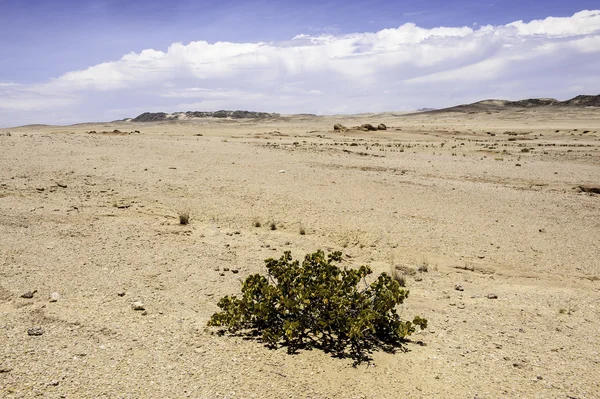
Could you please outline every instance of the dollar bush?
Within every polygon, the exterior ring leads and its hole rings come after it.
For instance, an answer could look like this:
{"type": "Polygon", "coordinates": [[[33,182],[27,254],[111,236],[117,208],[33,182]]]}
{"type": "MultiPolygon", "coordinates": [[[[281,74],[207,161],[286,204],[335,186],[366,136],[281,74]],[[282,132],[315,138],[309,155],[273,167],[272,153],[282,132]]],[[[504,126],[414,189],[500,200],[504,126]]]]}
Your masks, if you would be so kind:
{"type": "Polygon", "coordinates": [[[284,346],[292,353],[304,348],[318,348],[342,357],[352,357],[358,362],[370,359],[369,355],[376,347],[392,353],[399,348],[418,327],[425,329],[428,321],[417,315],[412,321],[402,321],[395,308],[406,299],[409,292],[390,276],[384,272],[369,284],[366,279],[373,271],[366,265],[357,269],[341,268],[334,264],[341,262],[341,252],[334,252],[326,255],[321,250],[306,255],[302,263],[293,259],[290,252],[286,251],[280,259],[266,259],[267,276],[256,274],[247,277],[241,287],[241,297],[225,296],[217,303],[221,311],[213,314],[207,325],[225,328],[220,332],[257,336],[271,347],[284,346]]]}

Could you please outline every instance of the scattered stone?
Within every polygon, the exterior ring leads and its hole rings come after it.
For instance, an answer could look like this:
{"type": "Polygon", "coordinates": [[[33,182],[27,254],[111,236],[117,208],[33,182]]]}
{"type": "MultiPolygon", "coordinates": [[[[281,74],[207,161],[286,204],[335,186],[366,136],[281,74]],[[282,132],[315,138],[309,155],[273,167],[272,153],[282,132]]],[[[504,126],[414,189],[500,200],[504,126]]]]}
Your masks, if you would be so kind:
{"type": "Polygon", "coordinates": [[[220,268],[219,267],[215,267],[214,270],[215,271],[220,271],[220,268]]]}
{"type": "Polygon", "coordinates": [[[465,304],[461,302],[461,304],[460,302],[457,306],[458,309],[463,309],[465,308],[465,304]]]}
{"type": "Polygon", "coordinates": [[[464,291],[464,287],[460,284],[456,284],[455,286],[455,290],[460,291],[464,291]]]}
{"type": "Polygon", "coordinates": [[[141,313],[141,315],[145,316],[149,313],[145,310],[143,310],[141,313]]]}
{"type": "Polygon", "coordinates": [[[280,169],[278,173],[287,173],[286,170],[282,169],[281,171],[280,169]]]}
{"type": "Polygon", "coordinates": [[[59,381],[57,380],[53,380],[46,385],[51,386],[57,386],[59,385],[59,381]]]}
{"type": "Polygon", "coordinates": [[[377,131],[378,129],[371,124],[370,124],[367,123],[360,126],[361,130],[366,131],[377,131]]]}
{"type": "Polygon", "coordinates": [[[12,371],[12,368],[5,366],[0,366],[0,374],[4,373],[8,373],[12,371]]]}
{"type": "Polygon", "coordinates": [[[523,166],[519,163],[518,162],[515,166],[519,167],[523,166]]]}
{"type": "Polygon", "coordinates": [[[239,273],[239,270],[237,269],[233,269],[231,270],[233,274],[235,274],[239,273]]]}
{"type": "Polygon", "coordinates": [[[22,294],[21,297],[22,298],[28,299],[32,299],[37,291],[38,290],[34,290],[32,291],[28,291],[22,294]]]}
{"type": "Polygon", "coordinates": [[[31,336],[40,336],[44,334],[44,330],[40,327],[32,327],[27,330],[28,335],[31,336]]]}
{"type": "Polygon", "coordinates": [[[52,292],[50,295],[49,302],[57,302],[60,297],[60,294],[57,292],[52,292]]]}
{"type": "Polygon", "coordinates": [[[387,130],[387,126],[384,124],[382,123],[377,126],[377,130],[387,130]]]}
{"type": "Polygon", "coordinates": [[[581,192],[592,193],[596,194],[600,194],[600,186],[593,186],[585,185],[581,185],[577,187],[580,191],[581,192]]]}
{"type": "Polygon", "coordinates": [[[348,129],[347,127],[341,124],[337,123],[334,126],[334,131],[347,131],[348,129]]]}
{"type": "Polygon", "coordinates": [[[218,274],[221,276],[225,276],[225,273],[220,272],[222,273],[218,274]]]}
{"type": "Polygon", "coordinates": [[[39,188],[36,188],[36,190],[41,192],[45,191],[45,188],[41,187],[37,187],[39,188]]]}
{"type": "Polygon", "coordinates": [[[143,302],[139,301],[136,301],[131,304],[133,310],[140,311],[146,310],[145,309],[143,302]]]}
{"type": "Polygon", "coordinates": [[[117,295],[120,297],[126,296],[124,295],[126,294],[123,290],[121,293],[120,291],[117,295]]]}
{"type": "Polygon", "coordinates": [[[487,295],[487,298],[490,299],[496,299],[499,297],[495,294],[491,293],[487,295]]]}
{"type": "Polygon", "coordinates": [[[226,272],[230,270],[228,267],[224,267],[223,270],[226,272]]]}
{"type": "Polygon", "coordinates": [[[59,187],[63,188],[67,188],[67,185],[61,182],[56,182],[56,185],[59,187]]]}

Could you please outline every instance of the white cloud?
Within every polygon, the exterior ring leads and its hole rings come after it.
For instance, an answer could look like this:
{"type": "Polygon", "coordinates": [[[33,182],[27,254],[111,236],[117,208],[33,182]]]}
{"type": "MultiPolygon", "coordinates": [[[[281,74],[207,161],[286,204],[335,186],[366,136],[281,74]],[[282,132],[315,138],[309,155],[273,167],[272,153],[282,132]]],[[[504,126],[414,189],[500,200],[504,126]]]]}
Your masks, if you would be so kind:
{"type": "Polygon", "coordinates": [[[516,21],[506,26],[517,28],[519,34],[523,36],[538,35],[552,37],[565,37],[598,33],[600,26],[600,10],[591,11],[585,10],[579,12],[568,18],[561,18],[549,17],[543,20],[535,20],[528,23],[521,21],[516,21]]]}
{"type": "Polygon", "coordinates": [[[574,88],[581,86],[580,82],[596,82],[583,86],[590,93],[600,93],[600,73],[589,65],[600,65],[600,10],[579,12],[570,17],[545,19],[526,22],[519,21],[499,26],[422,28],[411,23],[381,31],[341,35],[325,34],[321,35],[299,34],[285,42],[232,43],[196,41],[188,44],[174,43],[165,51],[151,49],[125,55],[118,60],[105,62],[82,70],[68,72],[45,83],[34,85],[0,83],[0,121],[5,123],[11,111],[44,108],[56,115],[63,111],[76,116],[74,121],[114,117],[116,109],[122,109],[121,117],[134,116],[140,110],[164,111],[193,110],[213,110],[217,108],[247,109],[280,112],[358,112],[408,109],[429,106],[438,107],[490,97],[568,96],[578,94],[574,88]]]}

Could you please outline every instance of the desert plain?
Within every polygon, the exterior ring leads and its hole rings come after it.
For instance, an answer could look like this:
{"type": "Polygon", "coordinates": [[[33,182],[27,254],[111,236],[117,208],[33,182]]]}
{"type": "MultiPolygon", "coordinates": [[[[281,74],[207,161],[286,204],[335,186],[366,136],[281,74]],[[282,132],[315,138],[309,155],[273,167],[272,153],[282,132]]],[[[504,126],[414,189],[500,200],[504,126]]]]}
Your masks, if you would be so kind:
{"type": "Polygon", "coordinates": [[[275,118],[234,120],[211,118],[162,122],[118,122],[56,126],[36,125],[0,129],[0,398],[344,398],[600,398],[600,195],[588,191],[600,186],[600,107],[542,107],[491,108],[404,114],[391,113],[337,116],[292,115],[275,118]],[[408,319],[418,314],[428,319],[429,327],[411,336],[403,351],[392,354],[374,350],[371,361],[358,366],[315,349],[289,356],[284,348],[272,350],[255,340],[219,334],[205,326],[222,296],[239,293],[242,280],[250,274],[265,273],[264,259],[280,257],[288,249],[297,259],[314,250],[342,251],[346,268],[369,264],[376,274],[395,271],[404,275],[410,295],[398,312],[408,319]],[[336,122],[350,127],[367,123],[387,125],[387,131],[333,131],[336,122]],[[179,214],[189,212],[190,224],[180,225],[179,214]],[[144,304],[134,311],[133,302],[144,304]]]}

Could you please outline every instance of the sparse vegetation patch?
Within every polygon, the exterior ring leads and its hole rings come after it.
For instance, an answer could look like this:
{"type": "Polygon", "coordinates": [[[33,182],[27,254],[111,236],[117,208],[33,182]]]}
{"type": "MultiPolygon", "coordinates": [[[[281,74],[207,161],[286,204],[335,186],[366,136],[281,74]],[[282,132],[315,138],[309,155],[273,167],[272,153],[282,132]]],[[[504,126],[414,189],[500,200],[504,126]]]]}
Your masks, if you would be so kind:
{"type": "Polygon", "coordinates": [[[221,311],[212,315],[208,326],[224,327],[229,333],[258,337],[270,347],[285,346],[291,354],[303,348],[318,348],[341,357],[351,357],[357,362],[368,360],[370,351],[377,348],[392,352],[401,347],[406,338],[416,331],[416,326],[425,329],[428,321],[417,315],[412,321],[402,321],[395,308],[405,300],[409,293],[390,275],[383,273],[369,285],[366,280],[372,272],[368,266],[362,266],[358,269],[342,269],[334,264],[341,261],[342,252],[335,252],[326,256],[323,251],[307,254],[302,263],[293,259],[290,252],[286,251],[280,259],[266,259],[267,276],[257,274],[249,276],[242,284],[241,297],[225,296],[217,303],[221,311]]]}

